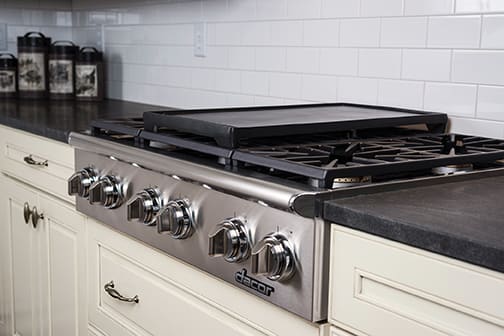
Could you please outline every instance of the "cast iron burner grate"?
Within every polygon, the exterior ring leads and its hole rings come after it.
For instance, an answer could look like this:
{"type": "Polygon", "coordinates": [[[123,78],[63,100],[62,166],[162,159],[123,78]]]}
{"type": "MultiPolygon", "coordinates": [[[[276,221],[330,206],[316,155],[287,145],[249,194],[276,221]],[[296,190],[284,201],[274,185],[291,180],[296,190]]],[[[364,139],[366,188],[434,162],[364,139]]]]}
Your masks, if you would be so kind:
{"type": "Polygon", "coordinates": [[[311,184],[318,187],[332,188],[335,181],[344,178],[356,178],[380,176],[432,169],[438,167],[471,164],[492,163],[504,157],[504,141],[480,137],[449,134],[439,135],[419,135],[412,137],[402,137],[387,139],[360,139],[328,141],[321,143],[240,148],[234,152],[232,157],[235,163],[252,168],[256,166],[268,167],[270,171],[279,170],[308,177],[311,184]]]}
{"type": "Polygon", "coordinates": [[[288,180],[307,183],[315,187],[324,188],[333,188],[386,179],[426,175],[441,171],[456,171],[459,166],[463,172],[473,165],[489,166],[504,158],[504,141],[481,137],[450,134],[434,134],[403,128],[390,128],[326,133],[291,137],[270,137],[259,139],[247,139],[242,141],[239,148],[233,149],[219,147],[213,138],[161,128],[154,132],[145,130],[141,119],[129,119],[127,120],[97,121],[92,123],[93,135],[123,143],[168,153],[185,153],[189,159],[203,156],[231,169],[243,168],[288,180]]]}

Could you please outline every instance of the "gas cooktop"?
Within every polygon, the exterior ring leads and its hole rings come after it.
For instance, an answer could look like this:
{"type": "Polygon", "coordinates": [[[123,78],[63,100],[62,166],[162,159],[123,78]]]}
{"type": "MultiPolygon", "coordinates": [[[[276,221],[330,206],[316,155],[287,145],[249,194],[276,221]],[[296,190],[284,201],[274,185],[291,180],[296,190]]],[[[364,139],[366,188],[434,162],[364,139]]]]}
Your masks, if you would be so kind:
{"type": "Polygon", "coordinates": [[[90,135],[72,134],[69,141],[75,148],[77,171],[69,179],[69,194],[77,196],[76,202],[78,211],[261,298],[314,322],[327,320],[328,279],[330,223],[323,220],[320,204],[325,199],[392,189],[439,183],[491,174],[502,174],[504,159],[504,141],[460,134],[445,133],[447,118],[445,114],[345,104],[158,112],[146,112],[141,119],[94,121],[90,135]]]}
{"type": "Polygon", "coordinates": [[[446,126],[446,115],[394,109],[385,111],[376,107],[342,104],[325,104],[327,105],[265,108],[274,120],[273,130],[267,129],[262,118],[258,127],[257,121],[247,115],[256,113],[259,108],[190,111],[146,112],[143,119],[96,121],[92,123],[93,135],[168,154],[185,154],[187,159],[204,157],[207,161],[220,164],[224,169],[256,172],[288,181],[303,183],[316,188],[333,189],[389,180],[422,176],[456,174],[491,167],[501,166],[504,155],[504,141],[495,139],[442,132],[446,126]],[[306,127],[298,121],[299,110],[316,114],[313,121],[308,121],[306,127]],[[253,120],[246,125],[233,123],[239,116],[253,120]],[[288,128],[288,111],[293,113],[296,127],[288,128]],[[317,107],[323,111],[323,118],[316,118],[317,107]],[[348,117],[353,112],[359,117],[353,120],[348,117]],[[181,120],[186,122],[185,117],[190,121],[179,127],[181,120]],[[325,132],[315,132],[316,127],[322,128],[325,132]],[[218,143],[235,144],[232,148],[218,143]],[[280,120],[275,120],[275,112],[280,114],[280,120]],[[228,122],[224,117],[229,114],[232,122],[228,122]],[[194,130],[190,130],[191,123],[195,123],[194,130]],[[328,111],[333,108],[333,119],[328,111]],[[311,129],[312,133],[306,134],[306,128],[311,129]],[[275,128],[279,135],[274,135],[275,128]]]}

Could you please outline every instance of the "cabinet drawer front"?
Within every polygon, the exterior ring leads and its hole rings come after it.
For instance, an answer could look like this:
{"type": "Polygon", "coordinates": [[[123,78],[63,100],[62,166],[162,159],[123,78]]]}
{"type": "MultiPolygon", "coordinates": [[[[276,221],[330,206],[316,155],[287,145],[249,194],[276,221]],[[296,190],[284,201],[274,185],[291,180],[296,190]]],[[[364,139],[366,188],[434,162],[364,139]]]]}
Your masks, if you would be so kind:
{"type": "Polygon", "coordinates": [[[402,334],[415,335],[504,335],[504,311],[501,306],[504,301],[504,275],[390,241],[333,225],[331,251],[330,310],[330,319],[334,324],[348,327],[358,334],[377,335],[395,335],[399,329],[402,334]]]}
{"type": "Polygon", "coordinates": [[[99,254],[100,262],[100,283],[101,287],[114,280],[115,289],[123,295],[130,297],[138,295],[139,303],[123,302],[113,298],[102,288],[100,292],[100,309],[114,319],[137,330],[144,330],[147,334],[158,335],[198,335],[202,334],[217,335],[265,335],[203,301],[152,272],[141,265],[135,263],[105,247],[101,245],[99,254]]]}
{"type": "Polygon", "coordinates": [[[36,187],[65,200],[74,204],[74,198],[67,195],[67,185],[66,180],[74,171],[74,151],[70,146],[40,137],[2,127],[0,128],[3,159],[0,166],[3,172],[36,187]],[[30,165],[27,161],[29,157],[34,161],[30,165]]]}

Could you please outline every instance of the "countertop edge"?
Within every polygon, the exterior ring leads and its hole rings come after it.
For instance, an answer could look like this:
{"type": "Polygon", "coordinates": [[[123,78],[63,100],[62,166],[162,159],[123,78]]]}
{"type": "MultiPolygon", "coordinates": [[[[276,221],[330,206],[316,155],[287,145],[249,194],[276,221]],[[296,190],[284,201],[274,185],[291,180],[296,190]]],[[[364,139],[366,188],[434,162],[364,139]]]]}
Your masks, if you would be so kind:
{"type": "Polygon", "coordinates": [[[407,245],[482,267],[492,270],[504,273],[504,251],[456,236],[447,236],[446,234],[416,227],[408,223],[396,222],[389,219],[368,214],[341,206],[339,206],[330,201],[325,201],[323,208],[323,218],[332,223],[360,231],[407,245]]]}

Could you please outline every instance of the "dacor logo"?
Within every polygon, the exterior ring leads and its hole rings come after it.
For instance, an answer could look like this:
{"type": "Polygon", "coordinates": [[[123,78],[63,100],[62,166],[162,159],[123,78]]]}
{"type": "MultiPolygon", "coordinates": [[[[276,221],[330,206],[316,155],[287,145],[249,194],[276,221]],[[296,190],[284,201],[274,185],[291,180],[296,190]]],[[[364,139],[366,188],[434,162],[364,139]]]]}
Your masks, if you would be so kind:
{"type": "Polygon", "coordinates": [[[243,270],[236,273],[235,274],[235,280],[239,283],[256,291],[266,296],[270,296],[274,291],[274,288],[257,280],[247,276],[247,271],[248,270],[244,269],[243,270]]]}

